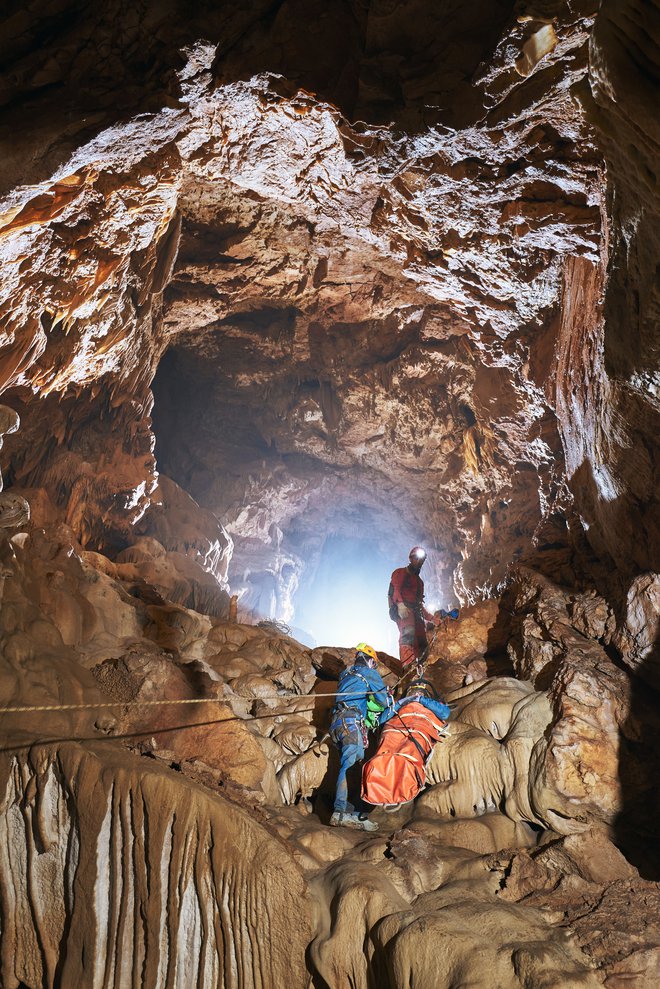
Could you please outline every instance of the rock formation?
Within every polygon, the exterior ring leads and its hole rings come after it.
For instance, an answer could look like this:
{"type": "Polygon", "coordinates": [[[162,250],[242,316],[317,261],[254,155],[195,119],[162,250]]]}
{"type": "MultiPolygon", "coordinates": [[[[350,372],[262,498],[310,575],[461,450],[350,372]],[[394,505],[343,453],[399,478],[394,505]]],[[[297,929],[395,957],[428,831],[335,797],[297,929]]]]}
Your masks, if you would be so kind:
{"type": "MultiPolygon", "coordinates": [[[[0,168],[0,464],[0,983],[10,989],[164,987],[386,986],[652,989],[660,976],[657,797],[660,579],[658,517],[658,158],[657,85],[660,12],[653,0],[463,3],[205,3],[84,4],[36,2],[1,17],[3,162],[0,168]],[[337,755],[327,736],[336,680],[352,654],[331,641],[312,649],[290,634],[315,576],[332,572],[332,545],[398,565],[418,540],[429,546],[428,596],[462,603],[462,616],[434,639],[427,674],[453,709],[447,737],[434,749],[421,798],[389,815],[375,810],[376,836],[328,827],[337,755]]],[[[344,607],[340,574],[324,599],[331,615],[344,607]]],[[[396,664],[382,653],[381,673],[396,687],[396,664]]]]}

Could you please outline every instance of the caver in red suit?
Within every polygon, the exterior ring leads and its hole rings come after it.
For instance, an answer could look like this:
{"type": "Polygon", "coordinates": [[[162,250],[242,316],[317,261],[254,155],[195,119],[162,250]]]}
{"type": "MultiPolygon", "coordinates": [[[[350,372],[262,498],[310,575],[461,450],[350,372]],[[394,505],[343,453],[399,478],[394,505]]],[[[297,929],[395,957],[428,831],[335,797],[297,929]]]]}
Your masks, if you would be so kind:
{"type": "Polygon", "coordinates": [[[397,569],[392,573],[388,596],[390,618],[396,621],[399,631],[399,643],[400,661],[403,667],[407,667],[419,658],[427,648],[426,622],[434,622],[434,616],[424,607],[424,584],[419,574],[426,557],[425,551],[420,547],[414,547],[409,556],[410,564],[406,567],[397,569]]]}

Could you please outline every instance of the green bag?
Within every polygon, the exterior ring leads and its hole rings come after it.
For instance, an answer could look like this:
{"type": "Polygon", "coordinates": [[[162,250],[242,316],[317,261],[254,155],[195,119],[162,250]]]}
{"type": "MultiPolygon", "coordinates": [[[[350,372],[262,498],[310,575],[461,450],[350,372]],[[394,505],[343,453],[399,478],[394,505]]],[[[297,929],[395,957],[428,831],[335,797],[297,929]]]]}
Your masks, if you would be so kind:
{"type": "Polygon", "coordinates": [[[368,730],[374,730],[378,727],[380,715],[385,708],[383,704],[382,706],[372,695],[368,695],[367,700],[367,713],[364,720],[368,730]]]}

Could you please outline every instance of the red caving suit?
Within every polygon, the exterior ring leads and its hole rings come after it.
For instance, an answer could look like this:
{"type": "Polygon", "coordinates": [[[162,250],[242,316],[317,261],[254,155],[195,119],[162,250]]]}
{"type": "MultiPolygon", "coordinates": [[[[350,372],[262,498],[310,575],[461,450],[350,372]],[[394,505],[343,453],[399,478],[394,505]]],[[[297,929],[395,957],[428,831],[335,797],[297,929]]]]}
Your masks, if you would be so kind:
{"type": "Polygon", "coordinates": [[[399,631],[399,650],[401,663],[405,668],[419,658],[427,647],[426,622],[433,621],[434,617],[424,606],[424,584],[422,578],[409,566],[395,570],[392,574],[388,595],[390,616],[397,624],[399,631]],[[397,607],[402,602],[409,610],[404,617],[399,616],[397,607]]]}

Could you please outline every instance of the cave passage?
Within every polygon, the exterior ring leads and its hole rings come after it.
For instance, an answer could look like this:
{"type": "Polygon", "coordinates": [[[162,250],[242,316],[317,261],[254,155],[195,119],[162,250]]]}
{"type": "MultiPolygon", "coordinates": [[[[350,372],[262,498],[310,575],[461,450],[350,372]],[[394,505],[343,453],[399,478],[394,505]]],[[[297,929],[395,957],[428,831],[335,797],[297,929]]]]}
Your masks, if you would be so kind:
{"type": "MultiPolygon", "coordinates": [[[[387,613],[387,590],[392,569],[405,564],[411,544],[429,540],[414,521],[417,516],[408,495],[377,470],[351,460],[329,438],[323,411],[324,390],[308,378],[301,381],[285,362],[270,371],[267,387],[259,381],[249,346],[216,330],[203,335],[195,346],[172,346],[161,360],[153,383],[154,401],[153,417],[158,468],[217,516],[235,542],[228,573],[231,592],[239,596],[239,612],[249,620],[276,619],[291,626],[295,634],[311,644],[349,646],[366,639],[379,649],[396,653],[396,630],[387,613]]],[[[433,563],[442,564],[442,551],[432,553],[427,577],[427,597],[442,598],[433,563]]],[[[270,334],[279,314],[268,312],[257,329],[270,334]]]]}
{"type": "Polygon", "coordinates": [[[315,570],[307,578],[304,574],[294,598],[295,625],[309,631],[319,645],[354,646],[360,641],[366,641],[377,649],[396,655],[397,642],[396,627],[389,619],[387,612],[387,590],[391,572],[398,563],[385,554],[381,548],[370,539],[336,535],[325,539],[315,570]]]}

